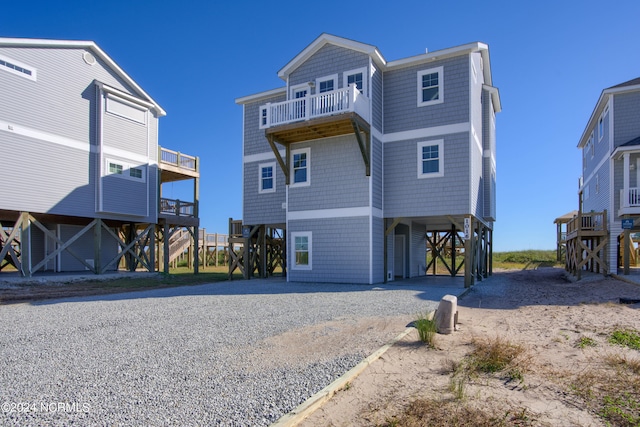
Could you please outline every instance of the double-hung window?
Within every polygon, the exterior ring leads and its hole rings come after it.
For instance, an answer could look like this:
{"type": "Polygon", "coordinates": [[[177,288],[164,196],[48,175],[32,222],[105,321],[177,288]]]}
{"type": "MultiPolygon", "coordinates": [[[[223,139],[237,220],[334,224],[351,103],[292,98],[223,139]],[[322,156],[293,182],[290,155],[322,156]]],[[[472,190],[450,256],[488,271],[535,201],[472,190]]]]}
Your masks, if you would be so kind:
{"type": "Polygon", "coordinates": [[[276,182],[276,178],[275,174],[276,168],[275,161],[270,163],[259,164],[259,193],[271,193],[277,191],[275,186],[276,182]]]}
{"type": "Polygon", "coordinates": [[[309,164],[310,156],[310,148],[304,148],[306,149],[292,150],[291,154],[292,156],[291,173],[292,179],[291,186],[304,186],[310,184],[309,164]]]}
{"type": "Polygon", "coordinates": [[[293,259],[291,264],[293,269],[298,270],[312,270],[312,232],[292,232],[291,237],[294,249],[292,252],[293,259]]]}
{"type": "Polygon", "coordinates": [[[418,162],[417,164],[418,170],[417,178],[421,178],[440,177],[444,175],[444,159],[443,140],[435,140],[431,141],[425,141],[418,143],[418,148],[417,152],[418,162]]]}
{"type": "Polygon", "coordinates": [[[366,85],[367,87],[365,76],[367,75],[366,71],[367,71],[366,67],[362,68],[345,72],[344,75],[343,87],[348,88],[351,84],[355,84],[357,88],[362,94],[366,96],[366,85]]]}
{"type": "Polygon", "coordinates": [[[443,86],[443,67],[437,67],[427,70],[419,71],[417,75],[417,104],[419,107],[442,103],[444,99],[443,86]]]}

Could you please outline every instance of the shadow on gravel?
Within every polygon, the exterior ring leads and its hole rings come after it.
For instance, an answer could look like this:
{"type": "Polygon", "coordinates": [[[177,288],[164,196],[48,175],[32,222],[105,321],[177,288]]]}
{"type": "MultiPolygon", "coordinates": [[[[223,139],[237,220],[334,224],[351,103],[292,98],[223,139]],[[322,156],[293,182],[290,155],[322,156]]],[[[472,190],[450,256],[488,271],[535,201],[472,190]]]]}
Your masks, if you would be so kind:
{"type": "MultiPolygon", "coordinates": [[[[445,295],[450,294],[458,296],[465,291],[463,278],[459,277],[424,276],[422,277],[395,281],[384,284],[365,285],[353,284],[311,283],[287,282],[285,278],[277,278],[242,280],[236,280],[197,285],[187,285],[146,290],[94,295],[76,296],[56,296],[46,299],[18,300],[14,303],[29,303],[33,305],[45,305],[77,302],[130,300],[148,298],[164,298],[200,296],[207,297],[238,295],[312,294],[335,293],[354,293],[402,291],[416,292],[415,297],[425,301],[438,301],[445,295]]],[[[12,301],[7,301],[2,304],[12,303],[12,301]]]]}

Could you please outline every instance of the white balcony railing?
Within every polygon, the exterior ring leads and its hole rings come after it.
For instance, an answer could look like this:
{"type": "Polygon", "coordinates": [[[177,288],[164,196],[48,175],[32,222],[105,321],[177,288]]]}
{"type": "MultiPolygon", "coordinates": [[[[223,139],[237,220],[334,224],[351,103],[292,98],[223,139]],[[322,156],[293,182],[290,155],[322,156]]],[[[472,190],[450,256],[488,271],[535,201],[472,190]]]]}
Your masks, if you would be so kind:
{"type": "Polygon", "coordinates": [[[620,190],[620,209],[631,208],[640,208],[640,188],[633,187],[627,189],[625,195],[625,190],[623,189],[620,190]]]}
{"type": "Polygon", "coordinates": [[[260,107],[260,128],[263,129],[285,124],[308,120],[316,118],[349,112],[355,112],[369,123],[369,100],[357,88],[353,83],[348,88],[331,91],[277,103],[269,103],[260,107]]]}

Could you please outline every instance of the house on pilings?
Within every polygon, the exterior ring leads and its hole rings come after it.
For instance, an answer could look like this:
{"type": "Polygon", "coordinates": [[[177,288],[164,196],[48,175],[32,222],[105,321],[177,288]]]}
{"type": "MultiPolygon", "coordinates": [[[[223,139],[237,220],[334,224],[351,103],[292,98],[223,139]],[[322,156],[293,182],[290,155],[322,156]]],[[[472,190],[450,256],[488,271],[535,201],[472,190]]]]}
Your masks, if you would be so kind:
{"type": "Polygon", "coordinates": [[[245,271],[268,272],[249,254],[269,252],[260,246],[259,230],[280,229],[284,233],[287,280],[311,282],[345,282],[370,284],[430,274],[464,275],[467,286],[491,273],[493,223],[496,219],[495,188],[496,183],[495,114],[502,109],[498,90],[493,86],[488,45],[472,43],[388,62],[375,46],[323,33],[277,73],[286,84],[281,88],[236,99],[243,109],[243,226],[246,231],[246,252],[237,256],[238,264],[246,263],[245,271]]]}
{"type": "Polygon", "coordinates": [[[199,158],[163,148],[158,145],[158,121],[166,112],[94,42],[78,41],[0,38],[0,90],[3,100],[0,104],[0,150],[3,154],[3,165],[0,171],[3,187],[0,203],[0,270],[15,271],[26,277],[42,272],[92,272],[98,274],[120,270],[167,270],[171,256],[183,251],[189,240],[178,235],[186,232],[197,245],[199,158]],[[185,202],[161,197],[163,183],[190,179],[194,184],[193,200],[185,202]]]}
{"type": "Polygon", "coordinates": [[[579,180],[579,210],[578,215],[567,231],[567,269],[579,278],[581,271],[586,270],[607,274],[629,274],[631,268],[637,266],[637,249],[634,238],[640,231],[640,77],[603,90],[580,138],[578,145],[582,155],[582,175],[579,180]]]}

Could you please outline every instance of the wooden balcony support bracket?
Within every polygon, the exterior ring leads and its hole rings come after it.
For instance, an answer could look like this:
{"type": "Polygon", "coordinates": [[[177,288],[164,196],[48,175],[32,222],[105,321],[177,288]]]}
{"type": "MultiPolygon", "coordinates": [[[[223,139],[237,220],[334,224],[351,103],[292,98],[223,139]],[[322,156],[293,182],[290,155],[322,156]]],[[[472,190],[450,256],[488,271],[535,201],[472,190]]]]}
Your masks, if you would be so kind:
{"type": "Polygon", "coordinates": [[[273,135],[266,133],[266,137],[273,152],[285,176],[286,184],[287,186],[290,183],[289,178],[289,164],[288,164],[290,156],[290,144],[283,144],[286,149],[286,162],[282,157],[276,145],[275,146],[276,141],[273,135]]]}
{"type": "Polygon", "coordinates": [[[370,128],[368,124],[358,116],[354,115],[351,119],[351,121],[358,144],[365,164],[366,172],[366,176],[370,176],[370,155],[371,151],[370,134],[370,128]],[[363,142],[362,133],[363,131],[365,134],[365,139],[363,142]]]}

